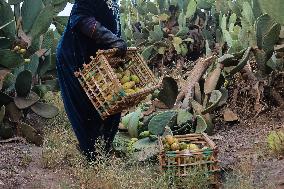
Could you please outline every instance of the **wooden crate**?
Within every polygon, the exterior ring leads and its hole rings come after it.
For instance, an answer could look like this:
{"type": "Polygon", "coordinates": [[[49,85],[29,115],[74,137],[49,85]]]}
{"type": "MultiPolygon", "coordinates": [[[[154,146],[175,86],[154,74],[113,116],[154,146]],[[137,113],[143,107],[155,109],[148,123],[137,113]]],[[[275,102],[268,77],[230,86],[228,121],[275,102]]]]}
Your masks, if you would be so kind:
{"type": "Polygon", "coordinates": [[[197,169],[207,174],[208,174],[212,184],[217,186],[219,182],[219,174],[220,168],[218,164],[218,158],[217,160],[218,151],[217,147],[213,141],[204,133],[200,134],[196,134],[178,135],[174,136],[179,142],[192,143],[200,146],[200,150],[194,151],[165,151],[164,145],[162,141],[162,137],[159,137],[159,148],[160,152],[159,157],[160,167],[162,171],[166,171],[176,176],[181,177],[185,177],[191,174],[191,172],[197,169]],[[201,149],[203,147],[207,147],[207,149],[201,149]]]}
{"type": "Polygon", "coordinates": [[[139,53],[137,48],[128,48],[125,58],[121,58],[114,56],[116,51],[115,49],[107,50],[102,50],[98,51],[95,58],[93,58],[89,64],[84,64],[82,69],[75,73],[75,75],[94,106],[102,118],[103,119],[107,118],[109,115],[113,115],[138,104],[148,96],[152,92],[160,87],[157,80],[139,53]],[[126,63],[131,61],[132,63],[124,69],[129,70],[131,74],[137,75],[140,80],[139,86],[138,86],[141,90],[138,92],[128,95],[125,92],[122,87],[122,85],[115,72],[117,65],[126,63]]]}

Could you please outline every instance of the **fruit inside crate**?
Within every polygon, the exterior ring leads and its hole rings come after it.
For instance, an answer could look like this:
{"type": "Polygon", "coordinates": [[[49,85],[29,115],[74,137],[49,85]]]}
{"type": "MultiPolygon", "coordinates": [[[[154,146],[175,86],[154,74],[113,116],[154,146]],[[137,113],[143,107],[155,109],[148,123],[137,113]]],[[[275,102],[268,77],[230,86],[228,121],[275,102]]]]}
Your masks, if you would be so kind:
{"type": "Polygon", "coordinates": [[[99,51],[96,57],[88,64],[83,65],[83,69],[76,73],[79,80],[85,91],[103,119],[110,115],[120,112],[124,109],[128,108],[137,104],[148,96],[152,92],[159,87],[158,82],[138,52],[137,48],[128,48],[127,55],[123,58],[115,57],[115,50],[99,51]]]}
{"type": "Polygon", "coordinates": [[[164,138],[159,138],[160,154],[159,158],[160,160],[160,165],[163,170],[171,171],[175,175],[181,177],[189,175],[197,170],[201,171],[214,177],[214,173],[220,170],[218,165],[217,154],[217,149],[215,144],[209,138],[206,134],[188,134],[190,135],[167,136],[164,138]]]}

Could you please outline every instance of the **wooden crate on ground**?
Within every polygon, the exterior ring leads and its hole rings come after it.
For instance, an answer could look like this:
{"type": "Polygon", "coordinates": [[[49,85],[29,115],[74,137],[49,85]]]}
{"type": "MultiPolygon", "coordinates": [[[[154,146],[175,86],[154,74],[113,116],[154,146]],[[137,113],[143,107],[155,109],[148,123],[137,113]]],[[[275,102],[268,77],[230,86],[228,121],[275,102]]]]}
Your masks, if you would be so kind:
{"type": "Polygon", "coordinates": [[[160,167],[162,171],[166,171],[174,176],[180,177],[184,177],[189,176],[192,172],[196,172],[196,170],[200,171],[203,173],[208,174],[211,184],[218,185],[219,181],[219,174],[220,168],[218,164],[218,151],[217,147],[213,141],[209,138],[207,134],[203,133],[201,134],[197,134],[177,135],[172,137],[176,138],[179,142],[183,142],[189,144],[194,144],[198,146],[198,150],[187,150],[189,149],[184,150],[172,151],[167,148],[164,139],[161,137],[159,137],[159,151],[160,149],[159,157],[160,167]]]}
{"type": "Polygon", "coordinates": [[[107,118],[109,115],[113,115],[138,104],[148,96],[152,92],[160,87],[159,83],[139,53],[137,48],[131,47],[133,48],[128,48],[126,56],[122,58],[115,56],[116,50],[113,49],[109,50],[102,50],[98,51],[95,58],[93,58],[89,64],[84,64],[82,69],[75,73],[75,75],[94,106],[103,119],[107,118]],[[127,70],[138,77],[140,82],[136,84],[140,89],[131,94],[126,93],[120,80],[116,72],[119,65],[123,65],[123,71],[127,70]]]}

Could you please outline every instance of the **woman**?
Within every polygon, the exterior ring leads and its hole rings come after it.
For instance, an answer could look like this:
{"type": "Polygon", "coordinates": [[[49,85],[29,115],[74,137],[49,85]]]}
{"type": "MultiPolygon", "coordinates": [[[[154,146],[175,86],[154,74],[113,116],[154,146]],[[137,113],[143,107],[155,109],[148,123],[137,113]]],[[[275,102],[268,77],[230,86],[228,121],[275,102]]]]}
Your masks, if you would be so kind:
{"type": "Polygon", "coordinates": [[[100,49],[105,49],[118,48],[117,55],[124,56],[127,48],[126,43],[120,38],[119,8],[116,0],[76,0],[74,5],[67,25],[57,49],[57,69],[59,81],[65,109],[74,131],[79,142],[79,146],[82,152],[90,159],[94,159],[95,145],[96,141],[100,136],[105,140],[106,150],[110,150],[111,144],[117,131],[120,120],[120,114],[114,115],[103,121],[83,90],[74,74],[80,68],[82,68],[82,64],[90,62],[90,56],[95,56],[97,51],[100,49]]]}

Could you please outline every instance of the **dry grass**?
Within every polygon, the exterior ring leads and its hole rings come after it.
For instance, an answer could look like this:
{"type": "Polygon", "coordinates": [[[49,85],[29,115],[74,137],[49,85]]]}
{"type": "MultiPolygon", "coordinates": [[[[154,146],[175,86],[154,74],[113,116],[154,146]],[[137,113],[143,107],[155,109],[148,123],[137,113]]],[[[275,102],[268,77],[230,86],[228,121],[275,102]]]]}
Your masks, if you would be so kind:
{"type": "MultiPolygon", "coordinates": [[[[76,147],[77,143],[76,137],[74,135],[65,113],[61,99],[59,94],[50,94],[46,96],[47,101],[51,101],[59,106],[60,112],[58,116],[47,123],[49,127],[45,132],[45,139],[43,148],[42,161],[44,168],[59,169],[71,176],[73,181],[72,187],[67,183],[63,183],[61,188],[67,189],[71,188],[92,189],[150,189],[167,188],[174,189],[178,188],[195,189],[204,189],[209,188],[208,179],[202,171],[197,170],[192,173],[192,175],[181,180],[171,177],[169,173],[161,174],[158,170],[158,164],[149,163],[139,163],[131,159],[111,157],[99,152],[101,152],[99,147],[98,152],[100,155],[96,162],[87,162],[84,156],[82,156],[76,147]]],[[[228,189],[253,189],[254,187],[252,172],[253,168],[249,161],[244,161],[234,168],[233,172],[226,175],[226,178],[223,184],[223,188],[228,189]]],[[[259,156],[264,156],[261,149],[256,147],[255,151],[261,155],[259,156]]],[[[267,187],[273,189],[273,186],[267,187]]]]}
{"type": "MultiPolygon", "coordinates": [[[[223,184],[224,189],[256,189],[260,188],[267,189],[276,189],[276,186],[271,181],[266,178],[263,177],[265,176],[261,174],[257,175],[258,176],[260,181],[257,183],[255,183],[255,175],[254,171],[257,171],[254,169],[256,169],[254,165],[251,161],[251,156],[247,156],[247,159],[245,158],[235,166],[234,165],[233,170],[232,172],[227,174],[225,180],[223,184]]],[[[258,151],[255,151],[261,153],[259,156],[263,155],[263,149],[262,152],[258,151]]]]}

